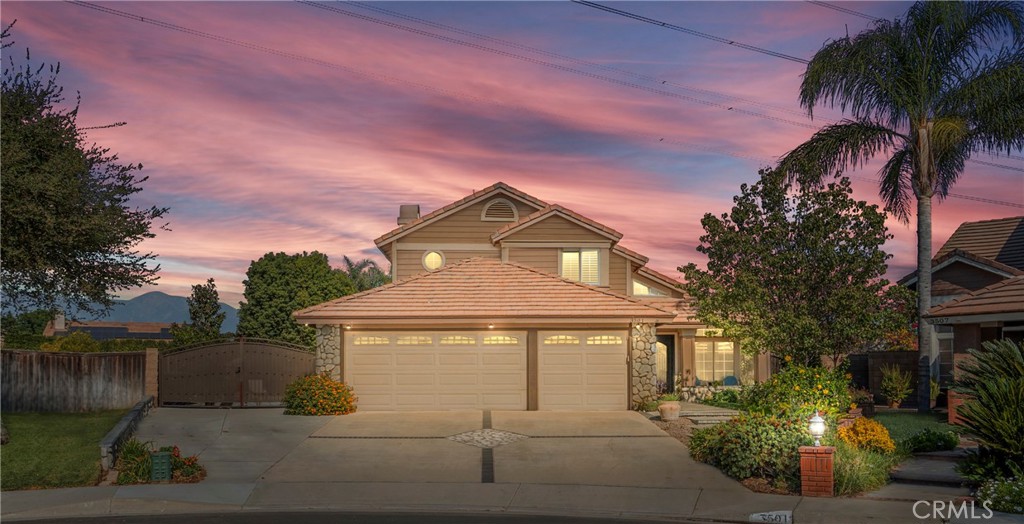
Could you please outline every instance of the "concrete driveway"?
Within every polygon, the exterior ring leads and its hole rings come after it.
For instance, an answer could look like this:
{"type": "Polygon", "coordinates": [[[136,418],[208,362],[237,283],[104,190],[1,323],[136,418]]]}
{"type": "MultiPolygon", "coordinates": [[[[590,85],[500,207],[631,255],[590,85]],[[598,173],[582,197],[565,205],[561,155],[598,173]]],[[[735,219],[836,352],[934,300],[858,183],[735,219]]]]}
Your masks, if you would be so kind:
{"type": "Polygon", "coordinates": [[[159,408],[143,421],[136,436],[159,445],[179,444],[185,454],[199,454],[211,482],[332,482],[550,484],[663,488],[744,489],[716,469],[690,460],[686,447],[635,412],[492,412],[470,411],[436,412],[364,412],[335,417],[286,416],[278,409],[219,410],[159,408]]]}

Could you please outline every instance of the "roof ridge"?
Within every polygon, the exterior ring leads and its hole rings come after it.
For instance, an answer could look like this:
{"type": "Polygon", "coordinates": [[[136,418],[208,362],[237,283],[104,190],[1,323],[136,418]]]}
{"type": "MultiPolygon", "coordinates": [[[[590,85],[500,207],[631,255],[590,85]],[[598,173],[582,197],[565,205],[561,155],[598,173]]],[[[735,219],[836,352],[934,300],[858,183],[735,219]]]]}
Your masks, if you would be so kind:
{"type": "Polygon", "coordinates": [[[509,232],[540,218],[553,212],[560,212],[572,219],[582,222],[586,225],[603,232],[609,236],[614,237],[616,243],[622,238],[623,234],[611,227],[601,223],[580,213],[556,203],[548,205],[515,222],[506,225],[494,232],[491,236],[492,241],[496,241],[509,232]]]}
{"type": "Polygon", "coordinates": [[[1024,215],[1020,215],[1022,216],[1017,216],[998,218],[980,220],[974,221],[962,222],[958,228],[968,224],[974,224],[991,222],[1019,220],[1024,219],[1024,215]]]}

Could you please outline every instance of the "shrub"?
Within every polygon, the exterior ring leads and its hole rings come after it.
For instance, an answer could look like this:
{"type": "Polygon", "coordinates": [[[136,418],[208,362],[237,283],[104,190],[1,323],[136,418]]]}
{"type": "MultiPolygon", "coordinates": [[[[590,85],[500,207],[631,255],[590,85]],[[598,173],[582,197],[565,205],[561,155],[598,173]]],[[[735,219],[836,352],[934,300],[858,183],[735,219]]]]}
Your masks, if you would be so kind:
{"type": "Polygon", "coordinates": [[[727,475],[740,480],[757,477],[777,482],[784,482],[791,491],[799,489],[800,473],[799,446],[811,443],[804,420],[794,419],[782,419],[756,414],[745,414],[714,426],[693,431],[690,442],[691,456],[696,460],[716,466],[727,475]]]}
{"type": "Polygon", "coordinates": [[[327,373],[315,375],[308,375],[293,382],[287,386],[284,400],[287,408],[285,413],[292,415],[342,415],[355,412],[357,399],[351,388],[343,383],[333,380],[327,373]]]}
{"type": "Polygon", "coordinates": [[[962,405],[957,408],[957,414],[963,424],[977,439],[982,446],[1003,453],[1020,465],[1024,463],[1024,412],[1024,347],[1008,340],[985,342],[982,350],[967,350],[975,359],[958,365],[958,379],[954,385],[954,391],[967,397],[962,405]]]}
{"type": "Polygon", "coordinates": [[[860,449],[840,440],[835,443],[836,448],[834,460],[834,477],[835,495],[848,496],[878,489],[888,483],[891,468],[895,465],[896,459],[891,455],[880,453],[866,449],[860,449]]]}
{"type": "Polygon", "coordinates": [[[903,448],[909,453],[916,453],[951,450],[956,448],[959,443],[959,435],[953,431],[939,431],[929,428],[920,432],[900,443],[903,448]]]}
{"type": "Polygon", "coordinates": [[[658,397],[658,401],[679,401],[681,396],[677,393],[664,393],[658,397]]]}
{"type": "Polygon", "coordinates": [[[44,343],[40,345],[40,350],[51,352],[98,352],[102,349],[100,343],[92,338],[88,333],[82,332],[73,332],[65,336],[56,338],[49,342],[44,343]]]}
{"type": "Polygon", "coordinates": [[[882,378],[880,390],[890,404],[898,405],[908,396],[911,391],[911,374],[896,365],[883,365],[880,369],[882,374],[882,378]]]}
{"type": "Polygon", "coordinates": [[[1024,479],[1014,478],[994,479],[984,482],[974,496],[988,508],[996,511],[1019,514],[1024,514],[1024,479]]]}
{"type": "Polygon", "coordinates": [[[966,456],[957,464],[956,469],[964,478],[976,484],[989,480],[1009,478],[1024,478],[1024,463],[1014,461],[1011,456],[1004,452],[983,447],[973,450],[969,450],[966,456]]]}
{"type": "MultiPolygon", "coordinates": [[[[122,444],[115,467],[119,471],[116,483],[120,485],[149,483],[151,479],[152,467],[152,455],[153,450],[151,442],[144,442],[131,438],[122,444]]],[[[167,446],[159,448],[159,452],[171,452],[172,482],[179,483],[193,483],[198,482],[206,477],[206,468],[199,464],[198,456],[194,455],[183,458],[178,446],[167,446]]]]}
{"type": "Polygon", "coordinates": [[[725,389],[714,392],[710,397],[700,402],[704,404],[721,407],[734,408],[738,408],[742,407],[740,391],[737,389],[725,389]]]}
{"type": "Polygon", "coordinates": [[[863,388],[857,389],[851,389],[850,391],[851,403],[856,405],[862,408],[867,405],[873,404],[873,396],[868,390],[863,388]]]}
{"type": "Polygon", "coordinates": [[[741,397],[743,406],[750,411],[787,418],[797,417],[807,419],[817,410],[824,416],[833,417],[846,412],[851,404],[851,400],[848,388],[850,377],[842,367],[831,369],[794,365],[790,365],[767,381],[746,387],[741,397]]]}
{"type": "Polygon", "coordinates": [[[859,449],[870,450],[883,453],[893,453],[896,447],[886,428],[880,422],[862,417],[856,419],[853,424],[839,429],[838,434],[839,440],[859,449]]]}

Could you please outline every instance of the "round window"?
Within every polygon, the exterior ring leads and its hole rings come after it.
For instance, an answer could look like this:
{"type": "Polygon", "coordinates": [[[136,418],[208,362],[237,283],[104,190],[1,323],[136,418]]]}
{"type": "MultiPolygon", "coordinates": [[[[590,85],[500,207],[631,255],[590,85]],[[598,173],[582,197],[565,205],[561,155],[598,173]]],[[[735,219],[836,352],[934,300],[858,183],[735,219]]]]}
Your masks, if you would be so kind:
{"type": "Polygon", "coordinates": [[[433,271],[438,269],[444,265],[444,257],[440,252],[430,251],[423,256],[423,264],[424,268],[430,271],[433,271]]]}

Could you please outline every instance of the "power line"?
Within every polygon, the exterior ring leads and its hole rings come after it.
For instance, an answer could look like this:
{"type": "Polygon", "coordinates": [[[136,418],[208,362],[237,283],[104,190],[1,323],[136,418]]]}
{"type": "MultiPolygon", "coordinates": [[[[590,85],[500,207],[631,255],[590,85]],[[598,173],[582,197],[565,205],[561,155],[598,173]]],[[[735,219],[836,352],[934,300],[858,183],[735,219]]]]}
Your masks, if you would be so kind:
{"type": "MultiPolygon", "coordinates": [[[[182,26],[82,1],[73,0],[69,3],[119,17],[152,25],[186,34],[277,56],[343,71],[352,74],[393,83],[406,84],[417,88],[447,95],[505,107],[528,109],[521,106],[506,104],[491,99],[470,95],[417,82],[413,82],[385,75],[363,71],[331,62],[235,39],[182,26]]],[[[623,131],[664,144],[672,144],[685,148],[740,158],[757,160],[770,165],[775,162],[766,158],[753,156],[727,151],[689,142],[665,138],[645,132],[604,127],[614,131],[623,131]]],[[[964,195],[949,194],[948,196],[993,204],[1024,208],[1024,204],[1020,204],[964,195]]],[[[874,180],[864,177],[852,177],[874,182],[874,180]]],[[[548,112],[549,115],[566,118],[562,115],[548,112]]]]}
{"type": "Polygon", "coordinates": [[[575,3],[607,12],[691,35],[767,55],[803,64],[808,64],[809,60],[743,43],[687,28],[670,23],[585,0],[571,0],[575,3]]]}
{"type": "Polygon", "coordinates": [[[981,160],[973,159],[967,159],[971,162],[992,167],[995,167],[1024,173],[1024,168],[1015,167],[981,160]]]}
{"type": "Polygon", "coordinates": [[[841,12],[873,21],[878,21],[883,20],[876,17],[841,6],[822,1],[807,0],[807,3],[841,12]]]}
{"type": "MultiPolygon", "coordinates": [[[[1019,203],[1006,201],[973,196],[969,195],[963,195],[951,193],[947,193],[947,197],[974,201],[997,205],[1024,209],[1024,203],[1019,203]]],[[[850,178],[873,183],[877,183],[878,181],[868,177],[849,175],[844,175],[850,178]]]]}

